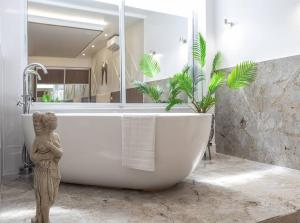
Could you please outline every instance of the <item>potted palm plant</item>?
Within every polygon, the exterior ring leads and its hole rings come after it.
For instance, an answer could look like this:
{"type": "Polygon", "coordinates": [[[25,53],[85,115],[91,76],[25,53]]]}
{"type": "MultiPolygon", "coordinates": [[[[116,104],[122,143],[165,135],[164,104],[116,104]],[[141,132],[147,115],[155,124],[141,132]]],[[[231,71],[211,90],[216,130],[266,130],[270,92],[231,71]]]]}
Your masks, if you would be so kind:
{"type": "MultiPolygon", "coordinates": [[[[244,61],[238,64],[229,72],[219,70],[219,66],[221,62],[221,52],[216,53],[212,62],[212,68],[209,74],[210,78],[208,85],[207,94],[199,96],[195,94],[197,91],[197,85],[207,77],[205,73],[206,57],[206,42],[200,32],[193,44],[193,57],[196,62],[198,71],[196,74],[191,71],[191,66],[186,66],[179,72],[172,76],[169,81],[167,105],[165,110],[169,111],[176,105],[184,102],[179,95],[185,94],[191,103],[189,103],[195,112],[200,113],[207,113],[214,107],[217,102],[215,95],[218,88],[224,85],[233,90],[245,88],[251,84],[256,79],[257,64],[251,61],[244,61]]],[[[136,86],[139,91],[147,95],[155,102],[162,102],[160,98],[163,92],[163,90],[156,85],[148,85],[142,82],[135,82],[136,86]]],[[[140,63],[140,68],[146,76],[151,73],[151,75],[155,75],[160,71],[158,62],[150,55],[144,55],[140,63]]],[[[211,140],[213,139],[214,133],[214,125],[215,119],[213,113],[210,136],[208,144],[209,154],[210,152],[211,140]]]]}

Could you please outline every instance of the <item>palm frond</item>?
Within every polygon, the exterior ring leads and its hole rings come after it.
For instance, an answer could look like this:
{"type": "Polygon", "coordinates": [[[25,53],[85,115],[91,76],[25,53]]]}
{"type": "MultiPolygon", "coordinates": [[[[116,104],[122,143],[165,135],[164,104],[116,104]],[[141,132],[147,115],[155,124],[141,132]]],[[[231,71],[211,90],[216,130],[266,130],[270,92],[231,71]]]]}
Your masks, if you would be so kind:
{"type": "Polygon", "coordinates": [[[134,81],[133,83],[138,91],[142,93],[143,94],[148,95],[152,101],[156,103],[160,103],[161,101],[161,97],[163,93],[163,91],[159,86],[155,85],[149,85],[146,83],[139,81],[134,81]]]}
{"type": "Polygon", "coordinates": [[[148,88],[147,84],[141,81],[134,81],[133,84],[140,93],[146,94],[150,93],[148,92],[148,88]]]}
{"type": "Polygon", "coordinates": [[[208,95],[204,97],[203,97],[201,101],[199,102],[197,102],[196,106],[197,106],[196,108],[198,112],[202,113],[206,113],[208,111],[214,106],[216,102],[216,98],[214,96],[208,95]]]}
{"type": "Polygon", "coordinates": [[[201,68],[203,68],[205,66],[206,58],[206,42],[204,38],[201,33],[199,33],[197,39],[194,41],[193,46],[193,55],[194,59],[198,62],[201,68]]]}
{"type": "Polygon", "coordinates": [[[236,89],[243,88],[250,85],[255,79],[256,78],[257,64],[251,61],[246,61],[237,65],[231,72],[228,76],[227,83],[228,87],[232,89],[236,89]]]}
{"type": "Polygon", "coordinates": [[[173,77],[169,79],[168,89],[169,91],[168,101],[172,101],[173,99],[177,98],[177,97],[181,92],[181,90],[179,86],[178,81],[175,77],[174,75],[173,77]]]}
{"type": "Polygon", "coordinates": [[[177,83],[178,88],[185,93],[188,97],[192,98],[193,90],[193,78],[187,73],[177,73],[179,74],[175,74],[172,79],[174,79],[174,82],[177,83]]]}
{"type": "Polygon", "coordinates": [[[185,67],[182,71],[182,72],[175,74],[169,81],[169,91],[168,104],[166,108],[167,112],[168,111],[177,104],[182,104],[183,100],[179,98],[179,95],[183,93],[189,98],[193,99],[193,87],[194,89],[193,79],[189,74],[188,72],[189,68],[185,67]]]}
{"type": "Polygon", "coordinates": [[[174,106],[178,104],[182,104],[183,102],[183,100],[178,98],[174,98],[170,100],[168,100],[168,104],[166,108],[166,111],[170,111],[174,106]]]}
{"type": "Polygon", "coordinates": [[[148,94],[151,99],[156,103],[160,103],[161,101],[161,97],[163,93],[162,87],[161,89],[159,86],[149,86],[149,94],[148,94]]]}
{"type": "Polygon", "coordinates": [[[143,74],[144,75],[148,77],[153,77],[159,73],[160,71],[160,67],[159,63],[153,56],[153,55],[148,54],[144,54],[140,61],[139,65],[140,69],[143,74]]]}
{"type": "Polygon", "coordinates": [[[217,52],[214,57],[212,65],[211,76],[212,77],[215,72],[216,72],[221,63],[221,52],[217,52]]]}
{"type": "Polygon", "coordinates": [[[187,64],[183,67],[183,68],[181,72],[184,73],[189,73],[189,70],[190,72],[191,66],[187,64]]]}
{"type": "Polygon", "coordinates": [[[218,88],[218,87],[222,86],[225,82],[225,73],[221,71],[218,72],[213,74],[212,78],[211,79],[209,84],[208,91],[210,95],[214,94],[218,88]]]}

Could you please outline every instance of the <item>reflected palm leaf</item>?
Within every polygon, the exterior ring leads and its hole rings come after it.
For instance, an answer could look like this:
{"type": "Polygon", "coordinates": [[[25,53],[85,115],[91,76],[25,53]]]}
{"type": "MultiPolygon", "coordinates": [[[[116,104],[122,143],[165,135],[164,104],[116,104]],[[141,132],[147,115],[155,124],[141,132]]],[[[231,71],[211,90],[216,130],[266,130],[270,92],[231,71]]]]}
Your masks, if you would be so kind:
{"type": "Polygon", "coordinates": [[[144,54],[140,61],[139,65],[140,69],[144,76],[150,77],[154,77],[156,75],[160,72],[160,67],[159,63],[153,56],[153,55],[148,54],[144,54]]]}

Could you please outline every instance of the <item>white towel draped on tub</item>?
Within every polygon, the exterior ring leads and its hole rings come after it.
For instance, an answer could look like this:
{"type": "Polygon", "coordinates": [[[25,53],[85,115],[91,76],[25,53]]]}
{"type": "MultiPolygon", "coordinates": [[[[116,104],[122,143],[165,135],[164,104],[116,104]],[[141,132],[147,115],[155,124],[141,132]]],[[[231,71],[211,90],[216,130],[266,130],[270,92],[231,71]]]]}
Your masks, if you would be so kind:
{"type": "Polygon", "coordinates": [[[152,114],[153,115],[145,114],[127,114],[122,116],[122,165],[126,167],[147,171],[155,171],[155,133],[156,117],[152,114]]]}

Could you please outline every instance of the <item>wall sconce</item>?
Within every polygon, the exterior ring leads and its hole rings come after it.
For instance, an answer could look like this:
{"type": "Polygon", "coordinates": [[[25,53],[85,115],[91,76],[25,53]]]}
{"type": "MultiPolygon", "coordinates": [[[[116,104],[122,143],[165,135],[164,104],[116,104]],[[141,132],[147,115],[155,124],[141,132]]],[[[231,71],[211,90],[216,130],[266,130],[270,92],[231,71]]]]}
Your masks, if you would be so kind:
{"type": "Polygon", "coordinates": [[[156,51],[152,50],[151,51],[150,49],[149,54],[153,56],[156,55],[156,51]]]}
{"type": "Polygon", "coordinates": [[[187,42],[187,40],[181,36],[179,40],[180,43],[182,44],[186,44],[187,42]]]}
{"type": "Polygon", "coordinates": [[[230,27],[230,28],[234,26],[235,24],[231,21],[230,21],[226,18],[225,17],[224,22],[225,26],[230,27]]]}

